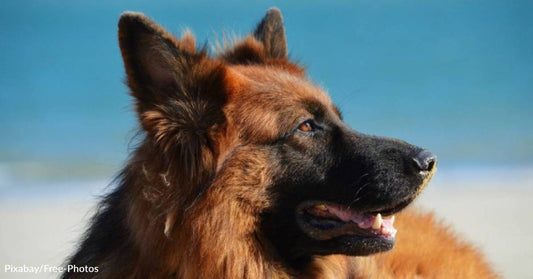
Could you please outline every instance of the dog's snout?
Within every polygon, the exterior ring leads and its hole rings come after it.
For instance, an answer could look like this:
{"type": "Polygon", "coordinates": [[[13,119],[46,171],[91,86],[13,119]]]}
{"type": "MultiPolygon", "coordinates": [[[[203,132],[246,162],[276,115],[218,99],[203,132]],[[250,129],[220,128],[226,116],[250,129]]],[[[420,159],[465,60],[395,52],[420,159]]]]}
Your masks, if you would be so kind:
{"type": "Polygon", "coordinates": [[[419,171],[426,172],[431,172],[435,167],[437,161],[435,155],[429,151],[424,149],[416,154],[412,159],[414,163],[415,168],[419,171]]]}

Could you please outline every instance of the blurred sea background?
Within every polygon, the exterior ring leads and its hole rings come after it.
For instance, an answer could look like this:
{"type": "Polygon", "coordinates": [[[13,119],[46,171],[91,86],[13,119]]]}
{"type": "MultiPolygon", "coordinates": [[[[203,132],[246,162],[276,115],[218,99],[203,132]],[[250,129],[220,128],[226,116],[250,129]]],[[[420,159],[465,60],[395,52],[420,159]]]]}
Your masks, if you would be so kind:
{"type": "Polygon", "coordinates": [[[28,184],[74,178],[108,177],[117,171],[129,153],[128,145],[137,128],[128,91],[123,82],[125,76],[116,37],[118,16],[125,10],[142,11],[179,36],[185,27],[191,28],[200,43],[212,43],[224,35],[244,35],[252,29],[268,7],[275,5],[281,8],[284,15],[291,57],[307,66],[311,79],[324,87],[340,107],[348,124],[361,132],[400,138],[432,150],[438,156],[440,167],[501,165],[515,167],[530,163],[533,156],[533,24],[532,1],[364,1],[302,2],[294,1],[267,3],[256,1],[220,2],[212,1],[168,1],[153,3],[134,1],[18,1],[6,0],[0,9],[0,37],[0,132],[0,187],[23,187],[28,184]]]}
{"type": "MultiPolygon", "coordinates": [[[[310,78],[326,89],[341,109],[348,124],[360,132],[398,138],[429,149],[439,157],[439,169],[434,182],[444,192],[459,188],[532,189],[533,127],[533,1],[421,1],[144,1],[52,1],[4,0],[0,8],[0,192],[0,204],[11,205],[11,214],[28,201],[45,207],[68,200],[81,200],[92,205],[96,199],[84,199],[98,195],[125,163],[138,128],[130,97],[123,81],[125,77],[116,35],[118,18],[124,10],[142,11],[178,36],[187,26],[193,31],[199,43],[213,43],[225,35],[244,35],[251,31],[269,7],[278,6],[283,13],[291,58],[307,66],[310,78]]],[[[15,261],[24,259],[22,252],[4,250],[4,259],[15,261]]],[[[0,244],[8,248],[10,240],[3,235],[0,244]]],[[[532,251],[522,257],[533,261],[532,251]]]]}

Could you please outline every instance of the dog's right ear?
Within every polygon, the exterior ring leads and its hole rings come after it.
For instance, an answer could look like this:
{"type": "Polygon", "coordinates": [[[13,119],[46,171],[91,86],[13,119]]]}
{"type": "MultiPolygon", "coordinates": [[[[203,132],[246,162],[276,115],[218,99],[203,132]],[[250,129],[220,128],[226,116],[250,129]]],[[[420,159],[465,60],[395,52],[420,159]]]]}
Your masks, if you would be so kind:
{"type": "Polygon", "coordinates": [[[263,43],[267,56],[274,58],[287,59],[288,54],[287,49],[287,44],[283,22],[283,18],[281,12],[278,8],[270,8],[256,28],[254,32],[254,37],[258,40],[263,43]]]}
{"type": "Polygon", "coordinates": [[[288,71],[294,74],[301,76],[305,76],[305,69],[295,63],[289,61],[287,43],[283,22],[283,18],[280,10],[276,8],[271,8],[266,13],[262,20],[260,21],[252,35],[247,37],[243,40],[238,42],[230,48],[221,53],[220,57],[229,64],[252,65],[250,64],[261,65],[272,65],[288,71]]]}

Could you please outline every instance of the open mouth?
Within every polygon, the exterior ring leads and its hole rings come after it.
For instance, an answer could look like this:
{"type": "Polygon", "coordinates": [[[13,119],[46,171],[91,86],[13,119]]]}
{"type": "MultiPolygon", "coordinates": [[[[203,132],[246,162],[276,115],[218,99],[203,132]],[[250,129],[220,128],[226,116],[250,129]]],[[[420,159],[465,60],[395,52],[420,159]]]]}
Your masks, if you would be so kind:
{"type": "Polygon", "coordinates": [[[342,236],[351,236],[380,239],[389,242],[393,242],[397,231],[394,227],[395,218],[394,214],[407,206],[413,199],[409,199],[393,206],[380,208],[376,210],[361,212],[342,205],[328,202],[309,201],[301,204],[297,210],[297,215],[298,223],[307,234],[313,238],[319,240],[326,240],[342,236]]]}

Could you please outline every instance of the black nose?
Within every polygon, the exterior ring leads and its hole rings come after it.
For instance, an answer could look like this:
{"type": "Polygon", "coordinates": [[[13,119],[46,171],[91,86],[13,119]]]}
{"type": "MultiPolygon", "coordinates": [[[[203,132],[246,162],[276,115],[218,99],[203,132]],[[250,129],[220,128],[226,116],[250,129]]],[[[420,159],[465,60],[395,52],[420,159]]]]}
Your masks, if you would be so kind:
{"type": "Polygon", "coordinates": [[[424,149],[416,154],[413,158],[414,164],[415,162],[415,167],[420,171],[425,171],[429,172],[433,170],[436,164],[436,156],[429,151],[424,149]]]}

